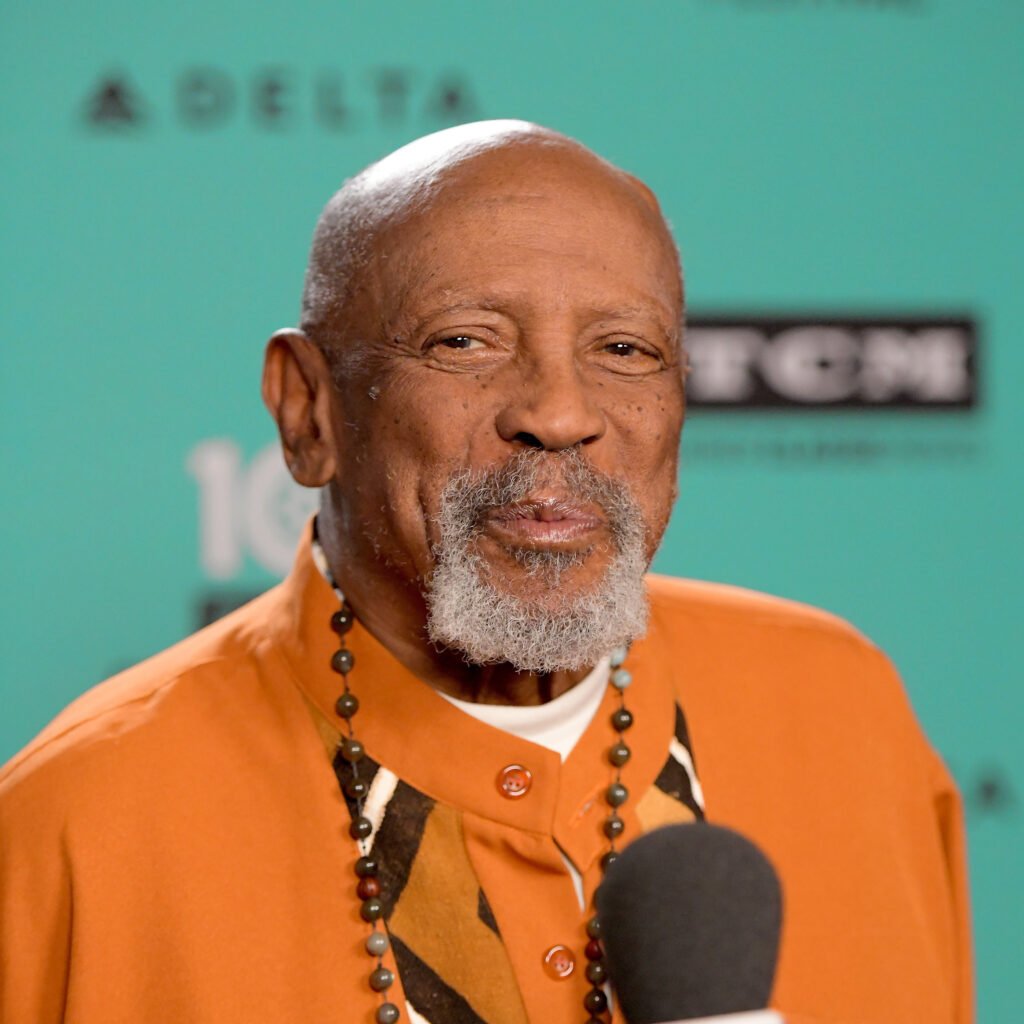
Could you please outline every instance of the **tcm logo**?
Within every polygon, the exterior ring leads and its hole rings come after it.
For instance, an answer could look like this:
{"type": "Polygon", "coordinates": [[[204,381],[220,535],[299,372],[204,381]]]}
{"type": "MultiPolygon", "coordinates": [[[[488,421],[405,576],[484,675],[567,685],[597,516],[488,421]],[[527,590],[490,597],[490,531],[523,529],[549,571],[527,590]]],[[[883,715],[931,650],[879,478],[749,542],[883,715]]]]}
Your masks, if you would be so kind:
{"type": "Polygon", "coordinates": [[[688,328],[687,340],[691,369],[686,392],[693,407],[745,409],[771,408],[830,409],[971,409],[978,403],[976,327],[971,319],[791,318],[696,318],[688,328]]]}
{"type": "Polygon", "coordinates": [[[381,68],[357,76],[326,68],[311,72],[278,66],[244,74],[213,67],[184,68],[174,79],[143,91],[127,73],[111,72],[101,75],[86,93],[81,116],[90,127],[117,132],[146,126],[162,116],[193,130],[209,131],[230,126],[243,118],[264,129],[285,130],[311,124],[335,133],[412,122],[441,126],[475,119],[480,114],[468,80],[458,73],[423,74],[410,67],[381,68]]]}
{"type": "Polygon", "coordinates": [[[290,570],[301,529],[317,507],[318,493],[295,484],[284,465],[279,446],[276,441],[262,449],[247,463],[238,444],[231,439],[214,438],[201,441],[189,453],[186,464],[198,487],[199,560],[206,577],[218,581],[231,580],[242,572],[247,556],[276,577],[284,576],[290,570]]]}

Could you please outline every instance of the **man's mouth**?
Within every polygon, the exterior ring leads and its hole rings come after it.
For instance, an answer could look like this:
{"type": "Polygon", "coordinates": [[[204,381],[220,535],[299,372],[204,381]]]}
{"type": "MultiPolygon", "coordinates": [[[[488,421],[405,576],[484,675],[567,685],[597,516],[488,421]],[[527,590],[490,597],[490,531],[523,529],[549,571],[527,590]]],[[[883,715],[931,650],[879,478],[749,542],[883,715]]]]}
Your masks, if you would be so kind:
{"type": "Polygon", "coordinates": [[[592,503],[553,496],[539,496],[488,509],[482,517],[483,530],[510,547],[540,550],[571,550],[591,546],[599,533],[605,526],[605,518],[600,508],[592,503]]]}

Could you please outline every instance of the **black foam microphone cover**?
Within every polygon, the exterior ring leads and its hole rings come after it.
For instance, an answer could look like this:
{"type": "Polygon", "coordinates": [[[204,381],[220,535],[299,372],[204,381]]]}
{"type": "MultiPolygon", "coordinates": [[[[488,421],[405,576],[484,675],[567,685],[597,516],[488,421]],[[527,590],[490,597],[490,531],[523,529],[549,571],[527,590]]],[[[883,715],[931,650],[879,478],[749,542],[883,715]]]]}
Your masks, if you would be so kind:
{"type": "Polygon", "coordinates": [[[630,1024],[656,1024],[766,1008],[770,996],[778,954],[782,909],[781,887],[776,873],[764,854],[751,842],[732,830],[703,822],[659,828],[634,841],[611,865],[595,897],[609,974],[623,1013],[630,1024]]]}

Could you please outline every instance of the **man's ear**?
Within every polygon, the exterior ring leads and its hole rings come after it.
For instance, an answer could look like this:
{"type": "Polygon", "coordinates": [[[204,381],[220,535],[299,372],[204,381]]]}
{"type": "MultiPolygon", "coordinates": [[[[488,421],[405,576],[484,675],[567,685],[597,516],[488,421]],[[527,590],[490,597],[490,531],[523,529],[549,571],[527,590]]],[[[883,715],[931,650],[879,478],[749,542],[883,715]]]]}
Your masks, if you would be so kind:
{"type": "Polygon", "coordinates": [[[262,394],[264,402],[278,426],[285,461],[294,479],[301,485],[314,488],[324,486],[335,474],[337,463],[331,419],[330,401],[333,384],[329,365],[323,351],[298,329],[281,329],[271,337],[266,348],[262,381],[262,394]]]}

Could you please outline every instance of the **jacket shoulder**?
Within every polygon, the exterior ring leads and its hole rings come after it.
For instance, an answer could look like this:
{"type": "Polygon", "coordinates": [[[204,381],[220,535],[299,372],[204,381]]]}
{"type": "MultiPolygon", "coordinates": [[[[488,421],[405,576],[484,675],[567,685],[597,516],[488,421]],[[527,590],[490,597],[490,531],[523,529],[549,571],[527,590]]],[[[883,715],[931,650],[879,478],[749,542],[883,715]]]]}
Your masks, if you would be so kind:
{"type": "Polygon", "coordinates": [[[782,716],[806,724],[837,716],[850,723],[860,719],[862,725],[847,731],[849,736],[886,731],[916,745],[923,736],[901,680],[890,659],[858,629],[837,615],[802,603],[729,585],[656,576],[649,578],[652,638],[671,665],[677,692],[692,703],[718,707],[731,716],[742,713],[782,716]]]}
{"type": "Polygon", "coordinates": [[[150,658],[94,686],[60,712],[35,738],[0,769],[0,801],[24,786],[52,788],[75,785],[109,757],[116,757],[123,771],[129,771],[132,750],[158,750],[166,734],[201,724],[205,708],[227,687],[236,687],[246,677],[254,677],[254,655],[260,641],[259,623],[264,619],[271,592],[150,658]]]}
{"type": "Polygon", "coordinates": [[[732,585],[652,574],[647,577],[653,616],[669,625],[687,622],[711,628],[718,626],[731,630],[775,632],[788,629],[819,634],[824,638],[875,649],[873,643],[851,624],[839,616],[819,608],[792,600],[732,585]]]}

